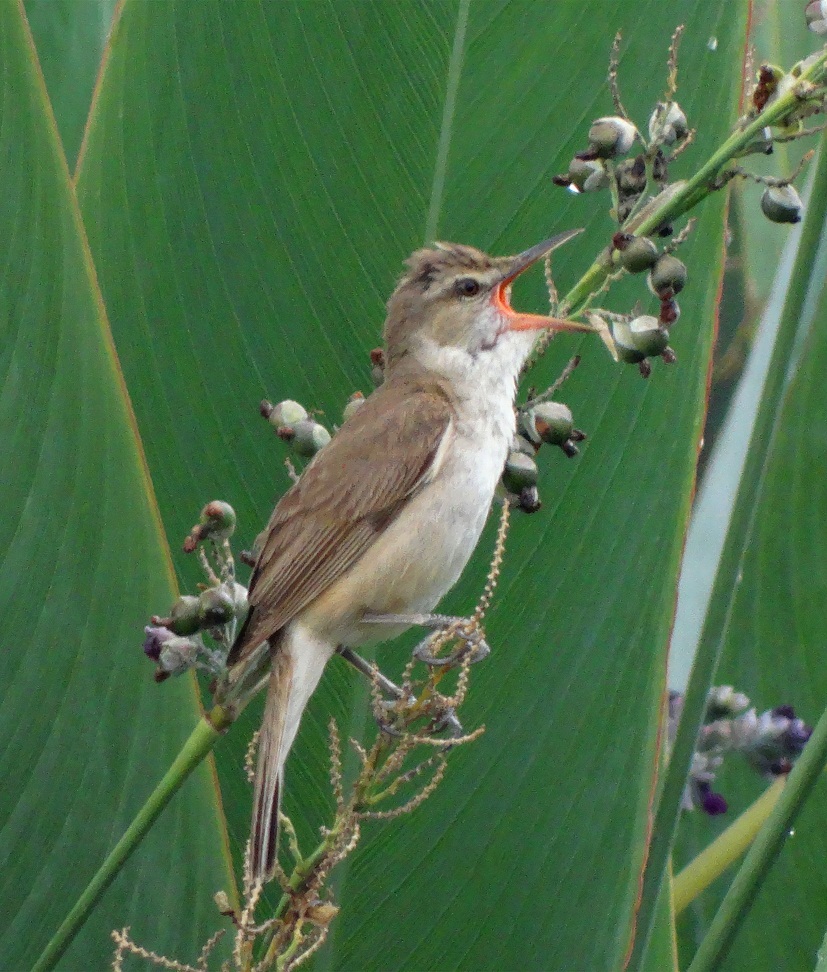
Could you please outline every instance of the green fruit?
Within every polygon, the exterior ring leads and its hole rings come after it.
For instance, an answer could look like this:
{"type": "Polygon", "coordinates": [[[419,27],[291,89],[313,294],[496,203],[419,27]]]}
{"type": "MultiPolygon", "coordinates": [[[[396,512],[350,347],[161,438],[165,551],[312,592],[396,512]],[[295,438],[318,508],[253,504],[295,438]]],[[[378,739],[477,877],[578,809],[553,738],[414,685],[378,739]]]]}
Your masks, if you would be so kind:
{"type": "Polygon", "coordinates": [[[575,427],[571,411],[564,403],[550,401],[538,404],[533,410],[536,430],[543,442],[554,445],[561,445],[569,440],[575,427]]]}
{"type": "Polygon", "coordinates": [[[802,202],[798,193],[792,185],[767,187],[762,195],[760,204],[762,211],[767,218],[776,223],[789,223],[794,224],[800,222],[802,217],[802,202]]]}
{"type": "Polygon", "coordinates": [[[183,595],[172,606],[166,626],[177,635],[188,635],[196,633],[201,627],[201,619],[199,598],[191,595],[183,595]]]}
{"type": "Polygon", "coordinates": [[[634,125],[625,119],[615,116],[601,118],[592,123],[588,135],[588,139],[591,150],[600,158],[613,158],[620,155],[625,155],[631,148],[637,135],[637,131],[634,125]]]}
{"type": "Polygon", "coordinates": [[[502,477],[503,484],[510,493],[519,494],[526,487],[536,485],[538,477],[538,470],[533,458],[521,452],[513,451],[508,454],[502,477]]]}
{"type": "Polygon", "coordinates": [[[308,414],[304,407],[297,402],[292,400],[286,400],[279,403],[275,406],[267,417],[271,424],[276,427],[286,426],[290,426],[308,419],[308,414]]]}
{"type": "Polygon", "coordinates": [[[198,599],[201,624],[201,627],[213,627],[227,624],[236,614],[236,605],[234,599],[225,588],[221,586],[209,588],[202,592],[198,599]]]}
{"type": "Polygon", "coordinates": [[[673,297],[684,289],[687,277],[687,268],[680,260],[670,254],[665,254],[660,257],[652,268],[649,275],[649,285],[652,291],[661,299],[673,297]]]}
{"type": "Polygon", "coordinates": [[[330,434],[322,425],[311,420],[298,422],[292,428],[292,435],[289,440],[295,452],[299,455],[306,458],[312,457],[322,449],[332,439],[330,434]]]}
{"type": "Polygon", "coordinates": [[[658,259],[658,251],[656,246],[648,237],[633,237],[623,250],[619,250],[619,262],[629,273],[640,273],[652,268],[658,259]]]}

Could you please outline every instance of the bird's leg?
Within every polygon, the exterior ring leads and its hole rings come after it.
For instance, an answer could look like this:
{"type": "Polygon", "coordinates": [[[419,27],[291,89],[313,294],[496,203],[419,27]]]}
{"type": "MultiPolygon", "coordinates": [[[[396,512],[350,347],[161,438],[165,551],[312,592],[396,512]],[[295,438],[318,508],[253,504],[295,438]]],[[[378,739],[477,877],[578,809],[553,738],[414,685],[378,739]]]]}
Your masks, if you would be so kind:
{"type": "Polygon", "coordinates": [[[405,694],[402,689],[380,672],[378,668],[368,662],[361,656],[350,648],[340,645],[337,649],[338,654],[372,682],[376,682],[384,692],[398,700],[403,698],[405,694]]]}
{"type": "MultiPolygon", "coordinates": [[[[387,703],[388,709],[406,697],[402,688],[389,679],[359,654],[347,646],[338,646],[337,653],[374,684],[378,685],[383,692],[392,697],[396,701],[387,703]]],[[[441,731],[446,730],[451,738],[458,738],[464,734],[464,730],[453,709],[449,708],[439,714],[434,723],[434,731],[441,731]]],[[[377,715],[376,721],[381,731],[393,736],[401,737],[405,734],[377,715]]],[[[413,704],[416,700],[410,694],[407,699],[408,704],[413,704]]]]}
{"type": "Polygon", "coordinates": [[[436,614],[389,614],[385,615],[366,613],[361,620],[365,622],[378,624],[418,626],[436,629],[454,628],[456,636],[464,642],[455,652],[446,656],[435,656],[430,652],[431,639],[430,635],[414,648],[413,654],[420,662],[432,666],[443,666],[449,668],[458,665],[470,651],[472,655],[471,662],[475,663],[487,657],[490,652],[490,647],[485,640],[481,631],[465,618],[436,614]]]}

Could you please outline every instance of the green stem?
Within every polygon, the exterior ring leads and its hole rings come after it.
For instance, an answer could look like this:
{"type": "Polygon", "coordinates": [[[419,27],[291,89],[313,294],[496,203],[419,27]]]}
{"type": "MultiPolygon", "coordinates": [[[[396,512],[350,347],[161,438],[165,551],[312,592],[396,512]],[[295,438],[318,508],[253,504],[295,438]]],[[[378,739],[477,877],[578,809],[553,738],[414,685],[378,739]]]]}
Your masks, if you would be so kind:
{"type": "Polygon", "coordinates": [[[675,915],[679,914],[731,865],[746,852],[778,801],[786,782],[786,777],[782,776],[775,781],[763,794],[675,877],[673,884],[675,915]]]}
{"type": "Polygon", "coordinates": [[[54,967],[122,867],[183,783],[208,754],[233,720],[228,711],[216,706],[200,720],[169,769],[92,879],[33,967],[32,972],[46,972],[54,967]]]}
{"type": "Polygon", "coordinates": [[[712,972],[719,967],[763,880],[785,841],[791,826],[827,761],[827,709],[822,714],[808,742],[788,778],[788,782],[765,824],[760,831],[719,908],[687,972],[712,972]]]}
{"type": "Polygon", "coordinates": [[[823,136],[795,264],[789,284],[759,409],[741,477],[702,632],[685,695],[682,714],[656,811],[637,922],[635,949],[629,970],[641,968],[654,918],[654,907],[678,826],[681,801],[705,711],[708,690],[712,684],[727,635],[735,601],[736,582],[753,532],[757,505],[771,448],[774,441],[786,384],[786,376],[807,295],[812,262],[820,242],[827,205],[827,140],[823,136]]]}
{"type": "MultiPolygon", "coordinates": [[[[728,162],[737,157],[762,129],[777,122],[788,114],[800,101],[792,88],[767,107],[757,116],[742,128],[737,130],[718,148],[692,177],[660,207],[652,211],[635,229],[636,235],[646,236],[661,224],[675,219],[682,215],[713,191],[712,184],[728,162]]],[[[561,305],[561,314],[574,315],[580,312],[592,293],[615,268],[606,261],[604,253],[597,259],[563,300],[561,305]]],[[[821,80],[827,60],[827,54],[823,54],[800,75],[799,84],[817,79],[821,80]]]]}

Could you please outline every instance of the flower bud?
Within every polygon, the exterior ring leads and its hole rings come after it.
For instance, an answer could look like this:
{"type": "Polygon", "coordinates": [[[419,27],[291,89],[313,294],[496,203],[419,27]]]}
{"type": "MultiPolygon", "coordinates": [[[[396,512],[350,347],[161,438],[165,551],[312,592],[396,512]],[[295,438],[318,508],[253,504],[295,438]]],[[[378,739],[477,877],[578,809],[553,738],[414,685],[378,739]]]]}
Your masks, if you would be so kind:
{"type": "MultiPolygon", "coordinates": [[[[270,407],[265,416],[272,425],[277,428],[283,426],[292,426],[297,423],[308,419],[308,414],[305,408],[297,402],[292,400],[285,400],[275,405],[270,407]]],[[[270,403],[262,403],[262,413],[265,414],[265,405],[270,403]]]]}
{"type": "Polygon", "coordinates": [[[712,686],[707,695],[705,721],[710,722],[727,717],[735,716],[747,709],[750,704],[750,700],[745,694],[735,691],[733,687],[725,685],[723,686],[712,686]]]}
{"type": "Polygon", "coordinates": [[[657,139],[660,144],[671,145],[680,140],[684,139],[688,133],[688,126],[685,114],[676,102],[659,103],[650,117],[648,125],[650,139],[657,139]]]}
{"type": "Polygon", "coordinates": [[[541,440],[548,444],[561,446],[570,439],[574,430],[573,415],[566,404],[558,402],[548,401],[539,404],[532,410],[535,429],[541,440]]]}
{"type": "Polygon", "coordinates": [[[630,363],[639,363],[649,357],[661,355],[668,346],[668,331],[659,324],[658,319],[650,315],[642,315],[629,322],[622,321],[614,322],[612,326],[612,334],[621,360],[630,363]]]}
{"type": "Polygon", "coordinates": [[[631,237],[623,248],[619,248],[619,262],[629,273],[640,273],[652,268],[658,259],[658,251],[656,245],[647,237],[631,237]]]}
{"type": "Polygon", "coordinates": [[[503,484],[509,492],[519,495],[524,488],[536,485],[538,477],[538,470],[534,459],[521,452],[512,451],[508,454],[502,477],[503,484]]]}
{"type": "Polygon", "coordinates": [[[174,637],[162,645],[158,659],[158,671],[155,678],[160,681],[164,676],[171,675],[179,675],[193,667],[197,659],[200,647],[197,642],[186,638],[174,637]],[[158,674],[162,675],[161,679],[157,679],[158,674]]]}
{"type": "Polygon", "coordinates": [[[221,501],[212,501],[203,508],[200,518],[202,538],[207,536],[222,540],[227,539],[234,533],[236,526],[236,515],[234,510],[228,503],[221,501]]]}
{"type": "Polygon", "coordinates": [[[683,290],[687,277],[687,270],[685,265],[677,258],[669,254],[665,254],[660,257],[652,268],[649,275],[649,288],[661,299],[668,299],[673,297],[683,290]]]}
{"type": "Polygon", "coordinates": [[[790,223],[794,224],[800,222],[802,217],[802,202],[798,193],[792,185],[767,187],[762,195],[760,204],[762,211],[767,218],[776,223],[790,223]]]}
{"type": "Polygon", "coordinates": [[[188,635],[196,633],[201,627],[201,622],[199,598],[191,595],[183,595],[172,606],[169,617],[165,622],[166,626],[177,635],[188,635]]]}
{"type": "Polygon", "coordinates": [[[147,657],[154,661],[159,659],[162,647],[167,642],[173,639],[175,636],[168,628],[159,626],[146,626],[144,630],[146,636],[143,645],[143,650],[147,657]]]}
{"type": "Polygon", "coordinates": [[[297,422],[290,430],[292,434],[287,436],[295,452],[299,455],[306,458],[312,457],[322,449],[331,439],[330,433],[320,424],[312,420],[297,422]]]}
{"type": "Polygon", "coordinates": [[[588,136],[590,148],[598,158],[613,158],[620,155],[625,155],[631,148],[637,134],[635,126],[629,121],[620,117],[615,116],[601,118],[592,123],[588,136]]]}
{"type": "Polygon", "coordinates": [[[601,161],[595,159],[583,160],[575,157],[569,164],[568,175],[564,178],[568,186],[580,192],[590,192],[605,188],[609,185],[609,178],[605,168],[601,161]]]}
{"type": "Polygon", "coordinates": [[[350,396],[346,405],[343,411],[343,420],[346,421],[363,405],[366,399],[363,393],[359,391],[350,396]]]}
{"type": "Polygon", "coordinates": [[[201,626],[206,628],[215,627],[226,624],[235,616],[236,610],[235,599],[224,586],[208,588],[202,592],[198,599],[201,622],[201,626]]]}

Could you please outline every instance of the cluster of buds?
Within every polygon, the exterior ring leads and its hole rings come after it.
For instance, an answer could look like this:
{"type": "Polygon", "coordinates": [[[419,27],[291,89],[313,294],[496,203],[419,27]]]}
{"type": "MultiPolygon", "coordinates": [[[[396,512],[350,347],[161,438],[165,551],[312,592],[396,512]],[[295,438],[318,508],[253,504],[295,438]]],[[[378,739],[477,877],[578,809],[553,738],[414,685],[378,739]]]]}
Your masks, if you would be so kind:
{"type": "Polygon", "coordinates": [[[532,398],[517,409],[517,429],[508,452],[502,476],[501,483],[509,502],[524,512],[533,513],[541,508],[538,485],[539,472],[535,456],[543,445],[554,445],[570,458],[578,454],[578,443],[586,438],[585,433],[575,427],[572,413],[568,406],[560,402],[550,400],[551,396],[579,363],[579,358],[574,358],[554,385],[544,393],[532,398]]]}
{"type": "Polygon", "coordinates": [[[261,415],[269,421],[280,438],[289,443],[296,455],[306,459],[311,458],[331,440],[331,434],[325,427],[313,419],[305,408],[297,402],[289,399],[275,405],[264,399],[260,406],[261,415]]]}
{"type": "Polygon", "coordinates": [[[207,582],[197,595],[185,594],[176,599],[166,616],[152,616],[150,625],[145,628],[144,653],[157,664],[155,679],[159,682],[194,668],[218,674],[224,671],[228,651],[235,638],[237,627],[247,613],[247,589],[235,580],[235,564],[228,540],[235,530],[236,516],[232,507],[223,501],[211,501],[203,509],[199,520],[182,545],[186,553],[198,551],[207,582]],[[203,637],[208,636],[215,647],[208,646],[203,637]],[[210,559],[205,548],[208,544],[214,563],[210,559]]]}
{"type": "MultiPolygon", "coordinates": [[[[758,715],[747,696],[734,690],[731,686],[712,687],[708,695],[706,712],[683,798],[683,809],[700,808],[710,815],[723,814],[728,808],[726,799],[712,788],[716,775],[728,754],[739,753],[753,770],[765,777],[771,778],[789,773],[813,731],[796,715],[792,706],[782,705],[758,715]]],[[[671,691],[669,701],[669,739],[674,740],[683,705],[683,695],[671,691]]]]}

